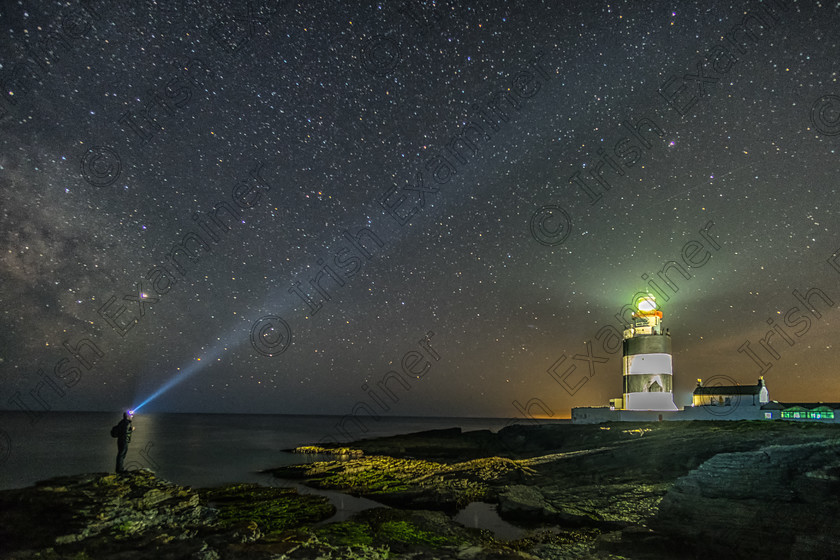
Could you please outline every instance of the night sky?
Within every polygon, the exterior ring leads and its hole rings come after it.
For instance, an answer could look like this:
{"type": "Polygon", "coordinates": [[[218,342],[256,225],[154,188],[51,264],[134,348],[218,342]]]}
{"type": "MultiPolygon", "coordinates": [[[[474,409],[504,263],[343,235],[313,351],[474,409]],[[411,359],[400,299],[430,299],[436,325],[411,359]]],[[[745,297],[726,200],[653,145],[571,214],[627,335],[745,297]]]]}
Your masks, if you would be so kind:
{"type": "Polygon", "coordinates": [[[4,2],[0,16],[0,378],[0,410],[120,410],[138,405],[168,384],[141,412],[367,413],[432,416],[567,417],[572,406],[601,405],[621,394],[621,353],[610,333],[622,330],[617,315],[637,292],[654,289],[673,339],[675,402],[685,406],[698,378],[753,384],[763,372],[772,400],[840,401],[837,334],[840,291],[838,172],[840,168],[840,4],[833,2],[460,2],[300,3],[281,1],[92,2],[4,2]]]}

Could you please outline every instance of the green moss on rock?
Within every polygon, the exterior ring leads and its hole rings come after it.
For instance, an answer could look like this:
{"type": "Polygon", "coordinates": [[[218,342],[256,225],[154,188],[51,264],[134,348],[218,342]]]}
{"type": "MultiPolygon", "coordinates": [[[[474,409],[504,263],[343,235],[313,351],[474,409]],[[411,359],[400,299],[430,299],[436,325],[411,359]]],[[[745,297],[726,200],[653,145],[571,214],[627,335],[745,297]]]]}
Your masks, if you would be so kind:
{"type": "Polygon", "coordinates": [[[200,497],[210,505],[218,509],[220,526],[227,528],[248,528],[252,531],[268,536],[291,529],[319,522],[328,518],[335,513],[335,509],[326,498],[319,496],[301,495],[291,488],[264,487],[254,484],[238,484],[212,489],[200,490],[200,497]]]}
{"type": "Polygon", "coordinates": [[[368,524],[351,521],[345,521],[343,522],[333,523],[316,529],[315,533],[319,538],[336,546],[363,545],[370,545],[374,542],[371,528],[368,524]]]}
{"type": "Polygon", "coordinates": [[[315,535],[321,540],[335,546],[361,545],[377,547],[388,547],[396,553],[412,550],[434,550],[464,546],[470,546],[486,541],[480,531],[465,529],[440,512],[426,511],[409,511],[387,508],[379,508],[358,513],[350,520],[319,527],[314,530],[315,535]]]}
{"type": "Polygon", "coordinates": [[[407,521],[399,521],[395,520],[386,522],[379,526],[377,533],[377,538],[385,542],[399,543],[409,545],[413,544],[426,545],[436,547],[453,544],[453,541],[449,538],[426,531],[407,521]]]}

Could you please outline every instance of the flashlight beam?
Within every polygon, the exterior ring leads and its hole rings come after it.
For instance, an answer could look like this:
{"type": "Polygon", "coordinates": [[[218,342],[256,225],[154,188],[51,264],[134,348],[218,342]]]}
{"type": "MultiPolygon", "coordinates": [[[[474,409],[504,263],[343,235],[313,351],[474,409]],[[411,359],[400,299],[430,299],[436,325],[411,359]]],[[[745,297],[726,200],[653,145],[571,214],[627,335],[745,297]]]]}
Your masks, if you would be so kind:
{"type": "Polygon", "coordinates": [[[148,397],[132,409],[135,412],[139,410],[144,406],[187,379],[208,365],[214,362],[228,348],[224,343],[219,343],[219,345],[213,348],[210,352],[208,356],[194,359],[189,365],[184,368],[179,368],[179,370],[174,376],[169,379],[148,397]]]}

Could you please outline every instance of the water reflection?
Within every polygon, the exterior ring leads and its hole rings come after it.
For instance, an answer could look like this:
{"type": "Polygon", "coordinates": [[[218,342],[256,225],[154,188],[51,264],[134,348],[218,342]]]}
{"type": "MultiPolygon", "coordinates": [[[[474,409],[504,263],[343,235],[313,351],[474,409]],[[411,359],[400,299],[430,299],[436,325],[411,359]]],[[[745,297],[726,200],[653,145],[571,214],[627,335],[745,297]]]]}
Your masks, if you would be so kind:
{"type": "MultiPolygon", "coordinates": [[[[383,504],[367,498],[352,496],[341,492],[317,489],[296,483],[290,480],[274,479],[266,485],[294,488],[301,494],[325,496],[336,509],[336,513],[331,517],[316,524],[318,526],[336,522],[346,521],[355,514],[373,508],[385,508],[390,507],[383,504]]],[[[472,502],[454,516],[453,520],[467,527],[488,530],[492,532],[497,538],[505,540],[513,540],[521,538],[525,535],[526,531],[509,523],[501,518],[498,513],[496,504],[480,502],[472,502]]]]}
{"type": "Polygon", "coordinates": [[[525,530],[515,526],[502,519],[499,515],[497,509],[497,505],[483,502],[472,502],[456,514],[453,519],[457,522],[467,527],[485,529],[491,531],[498,538],[506,540],[514,540],[524,536],[525,530]]]}

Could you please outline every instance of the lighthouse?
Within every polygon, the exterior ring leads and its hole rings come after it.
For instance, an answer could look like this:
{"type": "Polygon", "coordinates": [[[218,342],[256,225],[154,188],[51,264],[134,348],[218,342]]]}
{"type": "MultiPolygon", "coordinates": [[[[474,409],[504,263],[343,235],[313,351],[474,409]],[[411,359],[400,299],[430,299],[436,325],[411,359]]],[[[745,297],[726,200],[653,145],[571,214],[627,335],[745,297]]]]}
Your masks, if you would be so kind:
{"type": "Polygon", "coordinates": [[[634,410],[677,411],[673,398],[673,380],[670,332],[663,332],[662,325],[663,313],[658,309],[654,296],[648,295],[638,299],[635,304],[636,308],[632,314],[633,324],[624,330],[623,351],[623,410],[634,410]]]}

